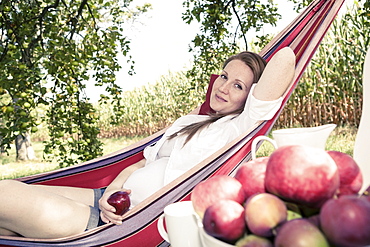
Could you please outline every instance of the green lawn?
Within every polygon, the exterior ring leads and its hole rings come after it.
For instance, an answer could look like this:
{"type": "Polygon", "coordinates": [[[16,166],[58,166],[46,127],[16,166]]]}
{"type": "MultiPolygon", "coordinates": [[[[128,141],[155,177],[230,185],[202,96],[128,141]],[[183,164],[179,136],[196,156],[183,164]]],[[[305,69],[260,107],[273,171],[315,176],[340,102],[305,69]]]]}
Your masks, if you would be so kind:
{"type": "MultiPolygon", "coordinates": [[[[0,158],[0,179],[15,178],[30,175],[36,174],[57,169],[58,165],[56,163],[48,162],[44,162],[42,159],[44,146],[42,142],[33,142],[32,145],[34,149],[36,156],[38,159],[30,161],[16,162],[16,153],[14,144],[9,152],[9,156],[4,153],[0,158]]],[[[123,137],[121,138],[101,139],[103,145],[103,155],[111,153],[128,146],[142,139],[144,137],[139,137],[127,138],[123,137]]]]}

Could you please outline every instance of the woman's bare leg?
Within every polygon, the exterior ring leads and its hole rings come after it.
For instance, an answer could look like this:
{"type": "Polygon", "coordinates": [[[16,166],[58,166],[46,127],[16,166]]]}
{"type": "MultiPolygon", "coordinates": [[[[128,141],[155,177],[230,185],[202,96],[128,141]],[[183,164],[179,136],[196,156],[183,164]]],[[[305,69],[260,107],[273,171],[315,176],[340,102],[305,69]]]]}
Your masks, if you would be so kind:
{"type": "Polygon", "coordinates": [[[29,185],[13,180],[4,180],[0,182],[0,233],[7,234],[15,233],[26,237],[39,238],[55,238],[68,236],[85,231],[90,214],[90,206],[93,202],[93,190],[89,189],[69,188],[62,187],[42,186],[29,185]]]}
{"type": "Polygon", "coordinates": [[[92,189],[87,189],[75,187],[60,186],[56,186],[36,185],[32,185],[39,188],[45,191],[63,196],[77,202],[80,202],[84,204],[94,206],[94,193],[92,189]]]}

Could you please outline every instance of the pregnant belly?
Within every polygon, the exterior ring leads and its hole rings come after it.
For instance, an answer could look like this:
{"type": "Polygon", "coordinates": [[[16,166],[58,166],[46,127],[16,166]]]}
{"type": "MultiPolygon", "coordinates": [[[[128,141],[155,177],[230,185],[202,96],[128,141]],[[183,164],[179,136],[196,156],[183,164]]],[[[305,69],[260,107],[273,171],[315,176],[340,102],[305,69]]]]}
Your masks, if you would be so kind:
{"type": "Polygon", "coordinates": [[[166,166],[169,158],[165,157],[157,160],[139,169],[132,173],[125,183],[124,182],[123,188],[131,190],[130,198],[132,207],[136,205],[151,195],[164,186],[164,175],[166,166]]]}

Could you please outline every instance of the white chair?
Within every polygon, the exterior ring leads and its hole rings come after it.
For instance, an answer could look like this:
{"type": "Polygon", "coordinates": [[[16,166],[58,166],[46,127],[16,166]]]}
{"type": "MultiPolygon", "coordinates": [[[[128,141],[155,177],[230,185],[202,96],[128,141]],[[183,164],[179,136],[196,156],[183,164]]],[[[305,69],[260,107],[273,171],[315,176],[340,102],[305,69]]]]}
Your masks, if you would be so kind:
{"type": "Polygon", "coordinates": [[[370,185],[370,147],[369,143],[370,137],[370,48],[369,46],[365,59],[363,71],[363,100],[362,113],[358,130],[355,141],[354,150],[354,158],[360,167],[363,175],[363,184],[362,188],[360,192],[364,192],[370,185]]]}

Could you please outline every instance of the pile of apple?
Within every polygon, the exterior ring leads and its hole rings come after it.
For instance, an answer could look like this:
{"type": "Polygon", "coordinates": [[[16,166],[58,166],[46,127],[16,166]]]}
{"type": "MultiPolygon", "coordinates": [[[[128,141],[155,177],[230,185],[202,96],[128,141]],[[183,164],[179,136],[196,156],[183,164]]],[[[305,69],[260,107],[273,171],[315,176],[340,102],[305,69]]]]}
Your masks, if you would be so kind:
{"type": "Polygon", "coordinates": [[[222,175],[215,176],[198,184],[190,195],[195,210],[202,220],[204,229],[208,234],[227,243],[241,247],[254,246],[292,246],[296,247],[301,246],[370,246],[370,196],[358,195],[362,185],[362,175],[358,166],[351,156],[337,151],[329,151],[301,145],[279,147],[268,157],[261,157],[251,161],[243,163],[236,172],[235,177],[222,175]]]}

